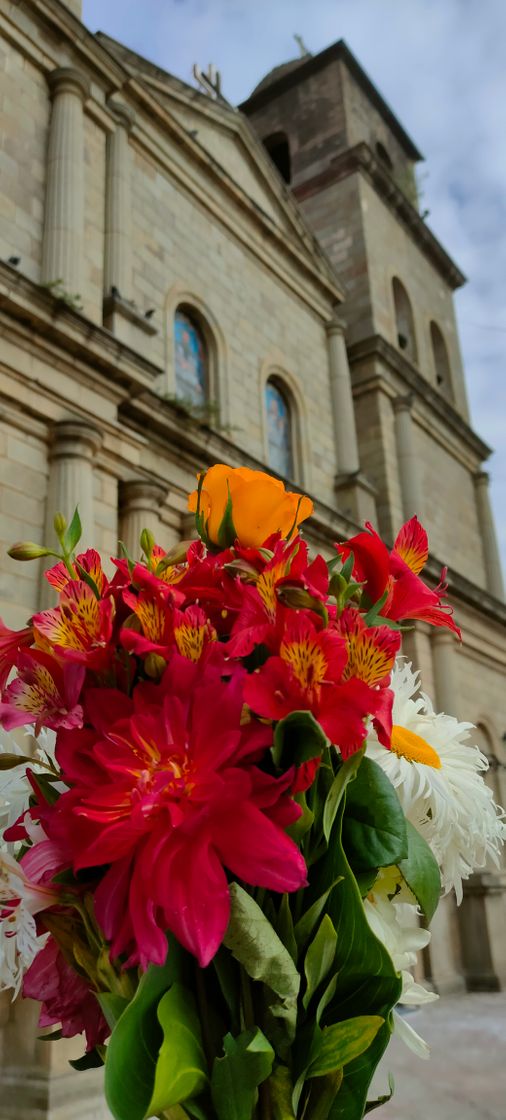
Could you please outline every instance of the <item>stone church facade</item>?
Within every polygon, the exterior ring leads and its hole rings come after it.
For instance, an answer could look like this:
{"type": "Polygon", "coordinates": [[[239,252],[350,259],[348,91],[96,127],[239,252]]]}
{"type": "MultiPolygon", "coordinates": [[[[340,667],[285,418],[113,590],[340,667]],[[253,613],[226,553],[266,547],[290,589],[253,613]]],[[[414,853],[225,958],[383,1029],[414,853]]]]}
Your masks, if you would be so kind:
{"type": "MultiPolygon", "coordinates": [[[[217,461],[256,467],[269,466],[316,500],[307,534],[311,543],[331,555],[332,543],[371,519],[388,541],[415,511],[429,530],[432,577],[447,563],[451,602],[466,639],[461,647],[449,635],[420,626],[408,638],[409,651],[438,707],[475,723],[497,799],[506,802],[505,704],[506,610],[484,464],[490,452],[471,426],[451,292],[465,279],[418,212],[415,169],[420,153],[343,42],[276,68],[238,110],[185,84],[103,35],[94,36],[81,25],[78,0],[3,0],[0,11],[0,614],[10,626],[20,626],[44,601],[37,565],[15,565],[5,554],[13,539],[49,540],[54,510],[70,514],[78,501],[88,541],[110,556],[120,538],[135,552],[143,525],[166,547],[190,531],[185,499],[198,469],[217,461]]],[[[68,1073],[68,1044],[50,1046],[36,1039],[36,1009],[0,996],[0,1120],[64,1116],[71,1093],[73,1117],[105,1117],[96,1075],[68,1073]]],[[[424,972],[438,990],[497,988],[506,985],[506,878],[489,870],[469,881],[460,913],[448,898],[438,910],[424,972]]]]}

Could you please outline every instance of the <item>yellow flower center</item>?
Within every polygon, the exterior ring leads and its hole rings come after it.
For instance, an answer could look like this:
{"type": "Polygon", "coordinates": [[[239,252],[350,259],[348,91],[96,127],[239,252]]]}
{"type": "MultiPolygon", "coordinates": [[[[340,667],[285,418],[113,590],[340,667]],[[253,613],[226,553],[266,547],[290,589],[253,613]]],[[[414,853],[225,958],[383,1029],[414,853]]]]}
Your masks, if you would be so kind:
{"type": "Polygon", "coordinates": [[[394,725],[392,729],[391,748],[399,757],[403,757],[412,762],[418,762],[436,769],[441,768],[441,760],[435,749],[422,737],[410,730],[399,725],[394,725]]]}

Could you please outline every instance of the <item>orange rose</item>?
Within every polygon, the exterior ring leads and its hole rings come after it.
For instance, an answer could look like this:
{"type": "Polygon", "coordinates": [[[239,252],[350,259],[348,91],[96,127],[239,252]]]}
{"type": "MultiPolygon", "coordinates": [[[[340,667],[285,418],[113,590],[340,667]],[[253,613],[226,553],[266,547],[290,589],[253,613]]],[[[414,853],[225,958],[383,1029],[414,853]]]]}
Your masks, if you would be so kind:
{"type": "Polygon", "coordinates": [[[199,476],[200,490],[193,491],[189,496],[188,509],[197,513],[197,526],[200,533],[209,543],[223,547],[233,544],[236,539],[245,547],[260,547],[271,534],[279,531],[285,538],[313,513],[313,502],[307,497],[286,491],[282,482],[263,472],[244,468],[231,468],[221,463],[211,467],[203,476],[199,476]]]}

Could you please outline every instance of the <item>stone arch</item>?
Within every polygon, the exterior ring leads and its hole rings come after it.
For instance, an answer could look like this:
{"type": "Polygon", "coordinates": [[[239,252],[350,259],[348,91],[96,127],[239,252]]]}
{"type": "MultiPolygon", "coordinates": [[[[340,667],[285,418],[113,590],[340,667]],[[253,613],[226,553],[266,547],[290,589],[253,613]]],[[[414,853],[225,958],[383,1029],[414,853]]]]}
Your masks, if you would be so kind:
{"type": "Polygon", "coordinates": [[[287,368],[283,357],[276,349],[266,357],[261,366],[259,388],[263,435],[263,455],[265,462],[269,466],[269,447],[266,408],[266,389],[269,382],[273,383],[284,396],[290,409],[293,447],[293,482],[310,490],[311,482],[311,465],[310,461],[307,412],[303,393],[297,379],[287,368]]]}
{"type": "Polygon", "coordinates": [[[392,289],[397,345],[409,360],[417,365],[418,359],[418,352],[412,305],[405,286],[397,276],[392,277],[392,289]]]}
{"type": "Polygon", "coordinates": [[[172,398],[177,398],[177,390],[175,370],[175,313],[182,310],[194,320],[204,339],[207,353],[207,402],[215,423],[225,426],[229,421],[229,403],[227,349],[225,336],[213,311],[196,291],[186,288],[183,284],[175,283],[167,294],[165,302],[165,369],[161,393],[172,398]]]}
{"type": "Polygon", "coordinates": [[[454,394],[451,369],[446,341],[440,328],[434,320],[430,321],[430,333],[432,354],[435,373],[436,383],[441,392],[450,400],[454,401],[454,394]]]}

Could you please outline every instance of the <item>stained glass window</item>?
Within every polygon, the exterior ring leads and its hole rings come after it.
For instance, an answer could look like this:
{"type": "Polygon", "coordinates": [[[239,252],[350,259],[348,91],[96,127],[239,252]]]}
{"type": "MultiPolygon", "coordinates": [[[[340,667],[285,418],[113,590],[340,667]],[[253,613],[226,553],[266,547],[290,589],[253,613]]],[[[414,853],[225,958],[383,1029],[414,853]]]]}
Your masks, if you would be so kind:
{"type": "Polygon", "coordinates": [[[275,382],[268,380],[265,389],[265,403],[267,422],[268,465],[279,474],[290,478],[294,477],[294,459],[292,429],[292,420],[289,403],[285,395],[275,382]]]}
{"type": "Polygon", "coordinates": [[[203,335],[196,323],[186,311],[177,310],[175,316],[175,375],[177,396],[194,405],[199,406],[205,405],[207,398],[208,364],[207,350],[203,335]]]}

